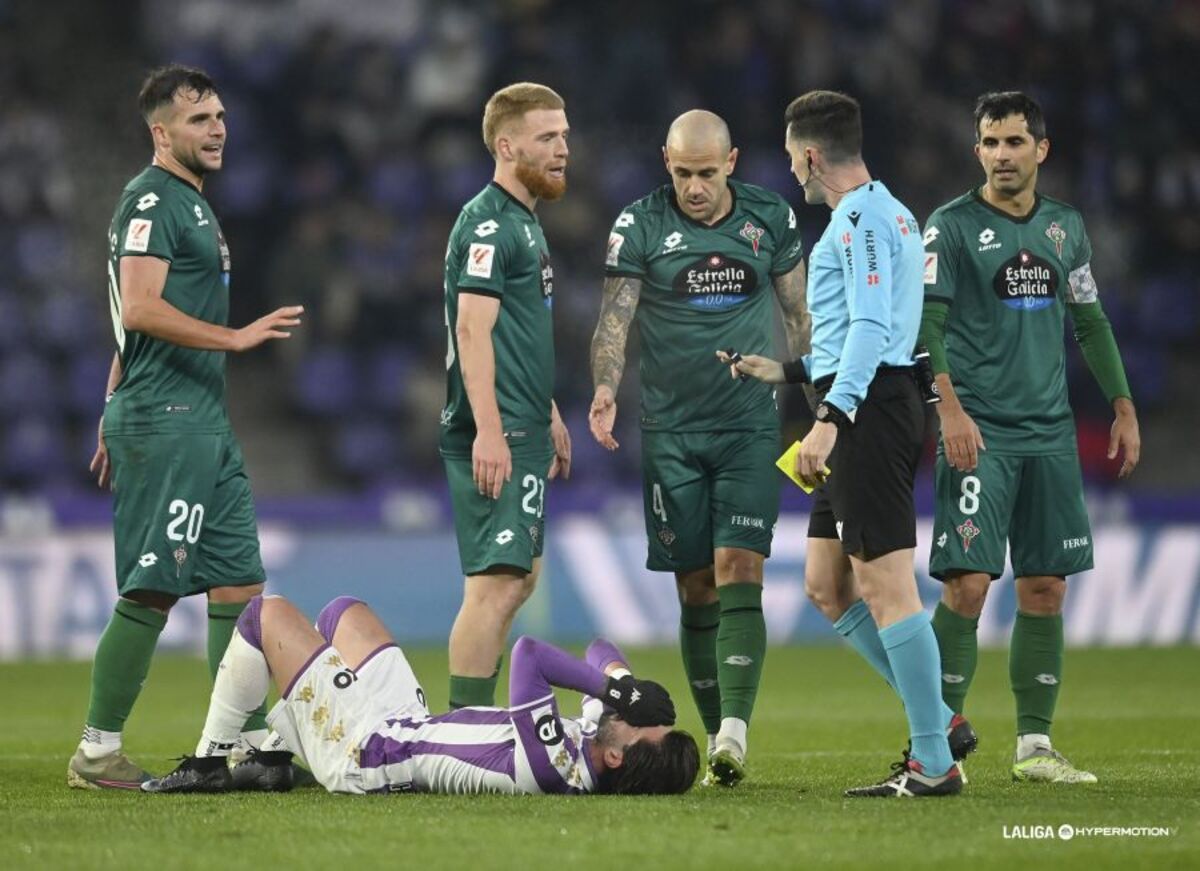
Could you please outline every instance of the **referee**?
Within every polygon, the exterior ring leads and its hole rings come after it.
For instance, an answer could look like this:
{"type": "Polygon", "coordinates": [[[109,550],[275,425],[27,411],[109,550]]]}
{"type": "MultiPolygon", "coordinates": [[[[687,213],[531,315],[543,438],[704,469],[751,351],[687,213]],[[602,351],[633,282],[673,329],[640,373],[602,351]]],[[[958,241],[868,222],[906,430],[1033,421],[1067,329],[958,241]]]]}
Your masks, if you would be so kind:
{"type": "Polygon", "coordinates": [[[901,696],[909,721],[912,749],[884,782],[846,791],[849,796],[934,796],[960,793],[963,782],[948,741],[948,730],[962,756],[975,742],[967,722],[953,717],[941,700],[939,652],[930,621],[919,600],[913,566],[916,537],[912,492],[924,431],[923,405],[912,365],[923,300],[923,250],[918,225],[911,212],[870,174],[861,157],[862,131],[859,103],[842,93],[814,90],[792,101],[786,112],[786,146],[807,203],[829,205],[831,220],[810,255],[807,297],[812,318],[812,355],[784,365],[752,354],[738,360],[719,352],[718,357],[735,371],[773,383],[812,380],[817,395],[816,422],[804,440],[795,469],[804,482],[818,488],[809,524],[806,575],[807,592],[840,632],[901,696]],[[855,580],[863,598],[855,599],[855,580]]]}

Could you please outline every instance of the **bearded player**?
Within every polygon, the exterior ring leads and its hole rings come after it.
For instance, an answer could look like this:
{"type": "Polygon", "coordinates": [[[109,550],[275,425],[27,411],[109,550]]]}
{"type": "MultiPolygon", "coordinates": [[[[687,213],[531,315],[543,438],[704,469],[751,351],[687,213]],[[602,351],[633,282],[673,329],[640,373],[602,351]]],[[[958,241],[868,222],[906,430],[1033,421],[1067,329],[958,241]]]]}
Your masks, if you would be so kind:
{"type": "MultiPolygon", "coordinates": [[[[108,291],[117,346],[108,381],[108,397],[92,467],[102,487],[111,483],[114,496],[114,532],[119,599],[94,656],[90,698],[83,738],[68,767],[68,785],[81,788],[136,788],[150,776],[122,752],[122,731],[146,677],[157,641],[178,598],[206,592],[208,599],[208,661],[214,676],[238,617],[264,582],[253,502],[239,444],[232,432],[225,404],[225,352],[249,350],[265,342],[289,337],[288,328],[298,326],[302,307],[284,307],[241,329],[227,328],[231,263],[229,249],[211,207],[201,193],[206,175],[221,169],[226,138],[225,111],[212,80],[199,70],[173,65],[154,70],[144,82],[137,102],[154,142],[153,162],[124,187],[109,230],[108,291]]],[[[255,745],[266,735],[264,711],[258,711],[245,723],[246,742],[255,745]]]]}
{"type": "MultiPolygon", "coordinates": [[[[282,696],[269,718],[272,726],[330,792],[537,793],[571,795],[592,793],[665,794],[686,792],[700,767],[698,749],[690,735],[669,728],[676,718],[669,694],[657,683],[633,678],[622,653],[608,641],[592,642],[583,662],[551,645],[523,636],[511,653],[509,708],[464,708],[431,717],[422,690],[402,651],[374,613],[360,600],[342,596],[326,606],[313,626],[295,607],[281,597],[255,598],[244,612],[222,662],[198,750],[169,775],[142,786],[147,793],[225,792],[238,786],[237,768],[232,773],[225,761],[247,713],[265,700],[272,676],[282,696]],[[552,689],[557,686],[589,694],[581,719],[562,717],[552,689]]],[[[290,751],[257,753],[258,776],[241,784],[245,788],[285,791],[291,787],[290,751]]]]}
{"type": "Polygon", "coordinates": [[[681,607],[680,640],[685,670],[708,737],[709,773],[705,781],[731,786],[743,779],[748,727],[767,649],[762,605],[763,570],[778,513],[780,478],[773,464],[781,446],[774,388],[756,381],[733,382],[703,364],[715,344],[747,354],[764,354],[773,343],[775,299],[779,299],[791,355],[808,354],[810,337],[802,244],[793,211],[782,197],[760,187],[731,179],[738,156],[725,121],[710,112],[695,110],[679,116],[670,127],[662,153],[671,181],[620,212],[609,238],[601,310],[590,353],[595,393],[590,414],[591,433],[605,448],[615,450],[616,395],[625,365],[625,345],[631,323],[639,325],[642,353],[640,364],[643,489],[649,570],[674,572],[681,607]]]}
{"type": "Polygon", "coordinates": [[[552,398],[554,378],[553,275],[547,243],[535,211],[538,201],[559,199],[565,192],[569,129],[562,97],[546,86],[520,82],[501,89],[488,100],[483,115],[483,141],[495,160],[494,180],[464,206],[451,233],[445,261],[445,314],[448,331],[447,400],[441,416],[440,450],[448,477],[464,583],[463,601],[449,638],[450,706],[492,705],[502,650],[518,609],[532,593],[540,571],[544,540],[544,498],[547,478],[570,476],[571,441],[552,398]]]}
{"type": "Polygon", "coordinates": [[[1064,667],[1063,606],[1068,576],[1093,568],[1093,550],[1065,376],[1064,315],[1069,314],[1084,358],[1115,412],[1108,457],[1124,454],[1119,477],[1127,477],[1138,463],[1141,435],[1120,355],[1091,271],[1092,249],[1078,210],[1037,192],[1038,170],[1050,150],[1042,111],[1035,101],[1019,91],[983,94],[975,107],[976,154],[986,175],[983,185],[935,210],[925,229],[925,302],[920,335],[930,354],[940,392],[941,441],[937,457],[935,527],[929,571],[945,585],[932,622],[940,645],[944,700],[961,714],[976,667],[978,622],[990,583],[1004,572],[1007,544],[1016,578],[1017,610],[1010,643],[1010,677],[1017,708],[1017,739],[1012,775],[1016,781],[1095,783],[1095,775],[1075,767],[1052,746],[1050,732],[1064,667]]]}

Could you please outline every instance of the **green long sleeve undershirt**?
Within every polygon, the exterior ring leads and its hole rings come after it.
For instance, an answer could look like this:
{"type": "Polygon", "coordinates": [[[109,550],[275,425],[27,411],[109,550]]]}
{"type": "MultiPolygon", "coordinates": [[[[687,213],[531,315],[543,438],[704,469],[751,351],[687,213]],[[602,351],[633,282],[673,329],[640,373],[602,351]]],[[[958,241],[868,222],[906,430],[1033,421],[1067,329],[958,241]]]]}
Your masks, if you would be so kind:
{"type": "MultiPolygon", "coordinates": [[[[1067,305],[1074,325],[1074,334],[1089,369],[1109,401],[1119,398],[1132,398],[1120,354],[1110,324],[1099,302],[1067,305]]],[[[949,373],[945,344],[945,333],[950,307],[946,302],[928,301],[924,303],[918,341],[929,351],[931,363],[935,374],[949,373]]]]}

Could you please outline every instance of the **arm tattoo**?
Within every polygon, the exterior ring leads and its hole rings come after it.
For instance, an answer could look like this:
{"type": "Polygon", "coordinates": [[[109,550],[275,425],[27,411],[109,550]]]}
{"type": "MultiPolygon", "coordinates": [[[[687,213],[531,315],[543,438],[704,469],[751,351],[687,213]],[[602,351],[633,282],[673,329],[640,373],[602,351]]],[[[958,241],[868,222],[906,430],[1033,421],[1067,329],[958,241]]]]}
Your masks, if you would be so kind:
{"type": "Polygon", "coordinates": [[[639,278],[624,276],[615,276],[604,279],[602,307],[591,347],[591,367],[594,386],[608,385],[615,393],[621,380],[625,363],[625,348],[629,327],[633,320],[639,300],[642,282],[639,278]]]}
{"type": "Polygon", "coordinates": [[[790,272],[772,278],[773,285],[782,310],[789,352],[793,360],[811,352],[811,315],[807,307],[806,290],[806,273],[805,264],[802,259],[790,272]]]}

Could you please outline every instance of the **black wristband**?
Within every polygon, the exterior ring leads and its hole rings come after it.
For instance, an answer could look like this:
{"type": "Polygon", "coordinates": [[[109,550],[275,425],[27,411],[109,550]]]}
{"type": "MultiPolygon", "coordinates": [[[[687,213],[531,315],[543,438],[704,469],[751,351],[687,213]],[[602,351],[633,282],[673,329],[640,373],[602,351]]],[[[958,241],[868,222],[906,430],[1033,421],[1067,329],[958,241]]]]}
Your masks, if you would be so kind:
{"type": "Polygon", "coordinates": [[[785,382],[790,384],[805,383],[809,383],[809,378],[802,359],[801,358],[782,363],[782,366],[785,382]]]}

